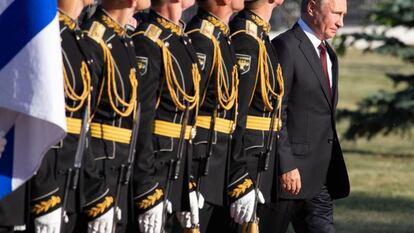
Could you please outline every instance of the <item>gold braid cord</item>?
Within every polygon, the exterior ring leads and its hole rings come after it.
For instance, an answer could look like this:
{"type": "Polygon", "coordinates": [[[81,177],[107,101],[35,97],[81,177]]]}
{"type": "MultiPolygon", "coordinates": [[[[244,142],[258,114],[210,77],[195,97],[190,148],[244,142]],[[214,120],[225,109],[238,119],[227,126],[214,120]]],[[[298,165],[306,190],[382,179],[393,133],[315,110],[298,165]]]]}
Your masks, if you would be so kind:
{"type": "Polygon", "coordinates": [[[236,102],[237,94],[238,79],[237,72],[237,66],[233,66],[232,74],[231,87],[231,91],[227,85],[227,82],[223,66],[223,61],[219,43],[216,38],[211,37],[214,47],[213,66],[216,71],[216,79],[217,87],[216,85],[217,98],[220,105],[224,110],[229,110],[233,107],[236,102]]]}
{"type": "MultiPolygon", "coordinates": [[[[277,66],[276,76],[279,87],[279,93],[276,93],[273,89],[270,83],[270,77],[268,64],[267,59],[267,53],[265,43],[259,38],[250,34],[245,30],[241,30],[234,33],[232,37],[240,33],[244,32],[249,35],[253,37],[257,42],[259,47],[258,58],[258,66],[256,76],[256,84],[258,79],[260,80],[260,84],[262,99],[265,106],[268,111],[273,111],[273,107],[269,99],[268,92],[272,96],[277,99],[278,103],[277,102],[278,114],[278,120],[281,116],[281,110],[282,100],[284,93],[284,83],[282,69],[279,63],[277,66]]],[[[253,91],[252,96],[250,102],[251,103],[254,93],[253,91]]]]}
{"type": "MultiPolygon", "coordinates": [[[[216,88],[217,98],[219,103],[222,108],[226,110],[230,110],[233,106],[237,105],[238,80],[238,76],[237,65],[233,66],[232,75],[231,86],[231,90],[229,90],[223,66],[222,60],[222,56],[221,51],[218,40],[212,35],[210,36],[202,33],[200,29],[195,29],[188,32],[187,34],[192,34],[190,33],[198,32],[208,37],[212,41],[214,49],[213,54],[213,65],[210,71],[209,78],[212,77],[213,71],[216,71],[216,88]]],[[[203,93],[203,98],[200,104],[202,104],[207,93],[203,93]]]]}
{"type": "MultiPolygon", "coordinates": [[[[109,49],[103,41],[98,41],[103,49],[104,55],[104,62],[106,65],[106,75],[107,92],[112,109],[119,115],[123,117],[128,117],[133,111],[135,109],[137,93],[138,82],[136,78],[136,71],[131,67],[129,77],[131,88],[131,96],[130,100],[125,100],[121,97],[117,91],[116,79],[113,58],[109,49]],[[126,110],[120,110],[117,105],[114,99],[120,103],[126,110]]],[[[98,102],[99,104],[102,94],[102,90],[101,90],[98,97],[98,102]]]]}
{"type": "MultiPolygon", "coordinates": [[[[177,79],[174,71],[173,64],[170,51],[161,40],[157,40],[157,44],[161,47],[162,51],[163,62],[165,74],[165,82],[169,91],[171,98],[175,105],[179,110],[184,111],[186,107],[180,100],[179,96],[176,92],[176,88],[178,91],[178,93],[182,95],[185,101],[189,102],[189,108],[190,110],[197,106],[199,101],[199,88],[200,74],[196,63],[192,64],[192,78],[194,89],[194,95],[192,96],[186,93],[180,85],[177,79]]],[[[157,102],[159,104],[159,98],[157,102]]]]}
{"type": "Polygon", "coordinates": [[[70,112],[75,112],[79,110],[83,105],[86,99],[90,98],[91,84],[91,78],[89,70],[87,64],[83,61],[81,67],[81,72],[83,89],[81,94],[79,95],[76,93],[67,75],[66,69],[64,65],[63,64],[64,84],[64,88],[66,96],[66,97],[75,102],[78,101],[79,103],[74,107],[70,107],[66,102],[65,106],[66,110],[70,112]]]}

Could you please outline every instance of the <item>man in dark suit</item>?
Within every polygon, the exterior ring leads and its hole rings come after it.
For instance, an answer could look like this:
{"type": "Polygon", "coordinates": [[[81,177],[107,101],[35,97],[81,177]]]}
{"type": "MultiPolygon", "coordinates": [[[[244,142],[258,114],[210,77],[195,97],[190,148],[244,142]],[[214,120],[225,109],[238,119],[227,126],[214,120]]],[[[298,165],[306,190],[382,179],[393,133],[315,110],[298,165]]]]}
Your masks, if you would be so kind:
{"type": "Polygon", "coordinates": [[[282,66],[285,85],[285,98],[283,102],[282,120],[283,124],[279,142],[279,169],[281,193],[278,205],[267,209],[268,213],[262,219],[262,227],[269,232],[286,232],[289,222],[291,222],[296,232],[335,232],[333,224],[333,199],[343,198],[349,195],[349,181],[340,145],[338,141],[334,118],[338,97],[338,62],[335,53],[326,40],[334,37],[338,29],[343,26],[343,18],[347,11],[347,5],[346,0],[303,0],[301,10],[301,17],[294,27],[276,38],[272,42],[278,53],[280,62],[282,66]]]}

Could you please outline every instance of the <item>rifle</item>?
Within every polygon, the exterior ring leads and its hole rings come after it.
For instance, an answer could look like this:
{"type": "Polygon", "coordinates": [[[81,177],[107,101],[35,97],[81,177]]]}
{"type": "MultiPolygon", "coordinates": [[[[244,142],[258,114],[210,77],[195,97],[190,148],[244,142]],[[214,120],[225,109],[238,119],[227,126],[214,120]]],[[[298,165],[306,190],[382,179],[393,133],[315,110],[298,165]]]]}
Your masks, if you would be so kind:
{"type": "MultiPolygon", "coordinates": [[[[217,108],[215,108],[212,114],[210,122],[208,138],[208,141],[206,153],[206,157],[202,158],[201,159],[199,163],[198,172],[197,185],[196,187],[197,199],[199,199],[201,181],[201,177],[203,176],[207,176],[209,172],[209,169],[210,159],[212,155],[213,151],[213,141],[214,131],[217,113],[217,108]]],[[[199,233],[199,225],[194,225],[196,226],[191,226],[191,228],[185,228],[183,233],[199,233]]]]}
{"type": "Polygon", "coordinates": [[[62,222],[60,229],[60,233],[64,232],[64,224],[69,221],[66,210],[68,195],[70,190],[76,190],[78,185],[80,169],[82,164],[83,153],[84,151],[86,139],[86,135],[89,129],[89,107],[90,109],[89,102],[85,108],[83,115],[81,129],[76,151],[75,156],[74,164],[73,168],[69,168],[67,172],[64,189],[63,199],[62,206],[62,212],[61,216],[62,222]]]}
{"type": "Polygon", "coordinates": [[[262,173],[268,170],[270,159],[270,152],[272,151],[272,147],[274,142],[275,134],[274,126],[276,122],[277,118],[277,104],[278,100],[274,100],[273,109],[271,113],[271,119],[269,129],[269,133],[266,140],[266,147],[261,151],[259,155],[258,168],[258,173],[255,188],[255,197],[253,213],[252,219],[247,223],[242,224],[242,233],[258,233],[259,231],[258,222],[259,224],[259,219],[257,216],[257,210],[259,190],[261,179],[262,173]]]}
{"type": "Polygon", "coordinates": [[[140,103],[138,103],[136,111],[134,112],[133,121],[133,126],[130,145],[128,155],[127,163],[121,165],[119,173],[118,178],[115,197],[114,208],[115,213],[113,218],[113,222],[112,233],[116,233],[116,227],[118,222],[121,218],[120,213],[117,211],[119,203],[119,198],[122,186],[128,186],[131,178],[132,172],[133,163],[135,158],[136,146],[138,135],[139,128],[140,114],[141,109],[140,107],[140,103]]]}
{"type": "Polygon", "coordinates": [[[185,109],[183,121],[180,132],[180,136],[178,145],[177,154],[176,158],[174,158],[170,159],[169,164],[167,180],[166,187],[165,196],[163,206],[163,212],[161,220],[162,226],[162,228],[161,233],[166,233],[165,226],[168,209],[167,207],[168,203],[168,197],[171,190],[170,191],[171,185],[171,183],[179,178],[181,166],[181,161],[183,153],[185,138],[186,129],[188,124],[189,116],[189,105],[190,104],[186,103],[186,107],[185,109]]]}

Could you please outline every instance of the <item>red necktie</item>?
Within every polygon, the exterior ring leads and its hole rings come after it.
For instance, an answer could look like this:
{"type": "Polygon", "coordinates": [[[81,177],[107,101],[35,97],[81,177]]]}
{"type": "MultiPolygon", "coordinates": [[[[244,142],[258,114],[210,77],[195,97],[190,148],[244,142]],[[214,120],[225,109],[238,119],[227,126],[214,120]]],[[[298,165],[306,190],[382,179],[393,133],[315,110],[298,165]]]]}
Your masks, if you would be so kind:
{"type": "Polygon", "coordinates": [[[330,82],[328,70],[327,65],[327,61],[326,48],[323,42],[321,42],[321,43],[318,47],[318,48],[320,52],[320,58],[323,69],[323,71],[330,96],[332,96],[332,94],[330,82]]]}

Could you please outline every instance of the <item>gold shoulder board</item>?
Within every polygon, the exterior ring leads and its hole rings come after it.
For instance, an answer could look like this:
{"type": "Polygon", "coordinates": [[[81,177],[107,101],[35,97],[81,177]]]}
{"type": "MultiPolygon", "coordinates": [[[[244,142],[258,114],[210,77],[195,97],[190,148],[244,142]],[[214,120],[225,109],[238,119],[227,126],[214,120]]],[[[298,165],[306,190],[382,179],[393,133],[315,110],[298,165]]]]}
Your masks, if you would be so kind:
{"type": "Polygon", "coordinates": [[[208,21],[207,20],[203,20],[201,25],[200,32],[201,33],[210,38],[213,34],[214,30],[214,25],[208,21]]]}
{"type": "Polygon", "coordinates": [[[106,30],[105,26],[100,23],[96,21],[92,23],[92,25],[88,32],[88,36],[98,41],[101,40],[106,30]]]}
{"type": "Polygon", "coordinates": [[[156,42],[159,38],[161,34],[162,30],[158,27],[156,25],[150,24],[144,34],[147,37],[153,41],[156,42]]]}
{"type": "Polygon", "coordinates": [[[246,20],[246,33],[252,36],[257,37],[257,25],[251,21],[250,20],[246,20]]]}

